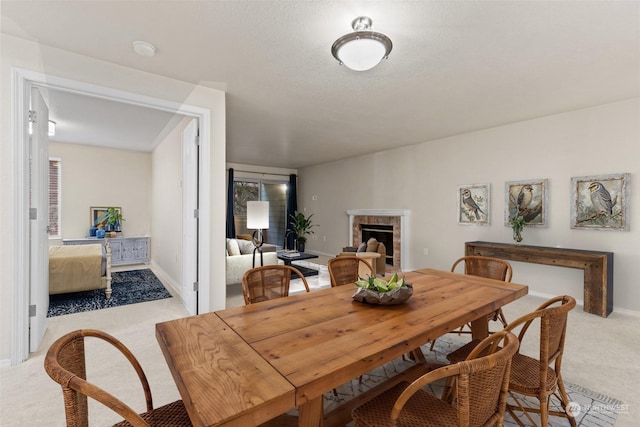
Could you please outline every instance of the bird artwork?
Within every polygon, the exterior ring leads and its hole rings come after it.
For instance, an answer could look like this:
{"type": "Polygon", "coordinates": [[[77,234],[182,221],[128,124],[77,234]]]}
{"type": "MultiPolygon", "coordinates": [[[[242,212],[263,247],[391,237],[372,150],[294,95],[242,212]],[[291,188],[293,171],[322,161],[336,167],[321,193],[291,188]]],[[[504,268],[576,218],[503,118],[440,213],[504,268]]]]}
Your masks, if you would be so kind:
{"type": "Polygon", "coordinates": [[[531,185],[527,184],[522,187],[517,197],[516,202],[517,214],[519,215],[527,209],[531,203],[533,199],[533,189],[531,185]]]}
{"type": "Polygon", "coordinates": [[[470,211],[474,213],[477,220],[481,219],[480,213],[485,214],[485,212],[481,209],[473,198],[470,189],[464,189],[462,195],[462,200],[465,207],[470,211]]]}
{"type": "Polygon", "coordinates": [[[593,206],[596,210],[598,215],[604,214],[609,216],[613,215],[612,214],[613,203],[609,192],[602,183],[595,181],[590,184],[588,188],[589,188],[591,201],[593,206]]]}

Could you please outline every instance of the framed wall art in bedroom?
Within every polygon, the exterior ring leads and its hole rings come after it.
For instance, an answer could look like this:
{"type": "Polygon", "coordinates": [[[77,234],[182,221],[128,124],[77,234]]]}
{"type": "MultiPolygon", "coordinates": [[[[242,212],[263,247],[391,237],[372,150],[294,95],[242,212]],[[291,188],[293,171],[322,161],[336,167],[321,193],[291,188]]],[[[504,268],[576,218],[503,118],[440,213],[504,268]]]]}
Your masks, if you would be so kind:
{"type": "MultiPolygon", "coordinates": [[[[105,228],[107,224],[106,223],[105,215],[107,214],[109,207],[90,207],[90,227],[105,228]]],[[[121,215],[122,213],[122,207],[111,207],[117,212],[121,215]]]]}

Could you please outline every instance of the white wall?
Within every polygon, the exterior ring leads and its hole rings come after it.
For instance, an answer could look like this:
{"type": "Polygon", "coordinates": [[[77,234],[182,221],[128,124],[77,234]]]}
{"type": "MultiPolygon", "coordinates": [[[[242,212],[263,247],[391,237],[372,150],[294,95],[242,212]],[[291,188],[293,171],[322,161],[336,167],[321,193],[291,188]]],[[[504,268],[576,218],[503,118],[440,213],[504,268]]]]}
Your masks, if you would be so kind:
{"type": "Polygon", "coordinates": [[[151,197],[152,214],[151,223],[152,234],[151,245],[151,251],[153,255],[153,263],[161,268],[167,279],[171,280],[178,291],[182,291],[182,259],[183,202],[182,167],[182,132],[192,119],[186,118],[181,121],[159,145],[154,151],[152,156],[153,170],[151,197]]]}
{"type": "MultiPolygon", "coordinates": [[[[548,228],[525,228],[523,244],[614,252],[614,307],[640,311],[640,289],[636,267],[640,264],[640,183],[638,179],[640,168],[640,98],[629,100],[560,114],[424,143],[418,145],[300,169],[298,208],[315,214],[317,240],[308,242],[308,250],[333,255],[348,243],[348,224],[346,209],[393,208],[410,210],[408,264],[411,269],[423,267],[449,269],[453,261],[464,254],[464,242],[478,240],[513,243],[511,229],[504,225],[504,187],[506,181],[549,179],[548,228]],[[631,173],[631,231],[574,230],[570,228],[570,178],[577,176],[603,175],[614,173],[631,173]],[[491,217],[489,227],[457,225],[457,186],[471,183],[491,183],[491,217]],[[428,256],[423,255],[423,248],[428,248],[428,256]]],[[[531,292],[555,295],[566,293],[583,300],[583,271],[514,262],[514,282],[528,284],[531,292]]]]}
{"type": "MultiPolygon", "coordinates": [[[[2,184],[0,192],[0,246],[0,364],[6,363],[12,356],[12,320],[14,316],[14,278],[16,230],[15,208],[17,182],[19,178],[15,173],[16,152],[20,149],[13,139],[13,119],[12,68],[16,67],[36,72],[168,101],[181,105],[193,106],[211,111],[206,119],[211,123],[211,133],[203,139],[201,149],[209,161],[206,167],[210,169],[209,187],[210,204],[202,209],[209,214],[200,221],[208,231],[210,259],[205,268],[209,277],[218,277],[225,268],[224,252],[218,249],[225,236],[225,94],[221,91],[139,71],[2,34],[0,40],[0,136],[0,177],[2,184]]],[[[224,282],[216,281],[200,283],[209,287],[209,306],[211,310],[224,308],[226,292],[224,282]]]]}
{"type": "Polygon", "coordinates": [[[58,143],[50,142],[49,147],[49,156],[61,158],[62,170],[62,238],[81,238],[89,235],[90,219],[90,207],[107,207],[112,206],[121,207],[123,216],[122,229],[124,236],[148,236],[150,231],[149,221],[150,217],[151,153],[103,148],[77,144],[58,143]]]}

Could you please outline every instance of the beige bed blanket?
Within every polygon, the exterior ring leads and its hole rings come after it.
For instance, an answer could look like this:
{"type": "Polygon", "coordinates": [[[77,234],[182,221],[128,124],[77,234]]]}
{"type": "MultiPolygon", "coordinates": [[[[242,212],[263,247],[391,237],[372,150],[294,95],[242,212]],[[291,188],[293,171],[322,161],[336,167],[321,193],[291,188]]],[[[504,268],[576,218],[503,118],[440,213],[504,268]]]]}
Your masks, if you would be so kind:
{"type": "Polygon", "coordinates": [[[102,261],[103,255],[102,248],[102,244],[90,244],[86,245],[73,245],[49,246],[49,295],[106,288],[106,283],[102,278],[102,261]]]}

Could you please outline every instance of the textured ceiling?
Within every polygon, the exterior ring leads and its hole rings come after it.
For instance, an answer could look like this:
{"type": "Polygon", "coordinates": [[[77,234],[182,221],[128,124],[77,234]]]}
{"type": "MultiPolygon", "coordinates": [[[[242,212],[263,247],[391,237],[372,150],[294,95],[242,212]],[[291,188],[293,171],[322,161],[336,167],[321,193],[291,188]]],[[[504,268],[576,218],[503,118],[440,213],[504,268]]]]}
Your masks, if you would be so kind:
{"type": "MultiPolygon", "coordinates": [[[[196,84],[222,89],[227,92],[227,162],[294,168],[377,151],[420,143],[438,138],[615,101],[640,96],[640,1],[146,1],[1,1],[2,32],[99,59],[196,84]],[[350,31],[350,22],[360,14],[373,18],[373,30],[388,34],[394,45],[389,59],[368,72],[355,72],[337,64],[329,50],[335,39],[350,31]],[[132,53],[131,42],[142,39],[158,47],[154,58],[144,58],[132,53]]],[[[168,126],[173,117],[160,117],[150,133],[156,139],[168,126]]],[[[58,113],[52,104],[52,117],[58,113]]]]}

